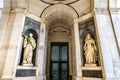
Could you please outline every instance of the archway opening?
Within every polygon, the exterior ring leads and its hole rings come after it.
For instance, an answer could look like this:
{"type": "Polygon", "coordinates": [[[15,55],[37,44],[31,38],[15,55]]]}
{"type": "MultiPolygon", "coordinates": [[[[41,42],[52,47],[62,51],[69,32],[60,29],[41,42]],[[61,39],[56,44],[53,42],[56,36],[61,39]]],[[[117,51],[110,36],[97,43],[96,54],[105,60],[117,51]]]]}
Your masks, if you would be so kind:
{"type": "Polygon", "coordinates": [[[70,58],[72,54],[72,32],[73,28],[72,30],[73,25],[72,18],[67,14],[63,12],[55,12],[57,13],[53,13],[48,19],[47,28],[48,26],[48,40],[47,44],[48,42],[47,58],[48,59],[47,62],[47,68],[45,68],[49,70],[46,70],[48,75],[49,75],[47,80],[54,80],[56,79],[63,80],[64,77],[65,80],[69,80],[70,76],[69,78],[70,72],[72,75],[72,58],[70,58]],[[49,65],[49,69],[48,67],[49,65]]]}
{"type": "Polygon", "coordinates": [[[46,67],[45,71],[47,80],[64,80],[61,78],[64,78],[66,80],[72,80],[72,76],[74,76],[76,75],[75,71],[76,72],[75,53],[74,46],[74,32],[73,28],[74,24],[74,19],[77,18],[78,18],[78,16],[75,10],[72,8],[66,5],[61,4],[57,4],[52,6],[51,6],[46,9],[41,16],[41,18],[45,18],[47,22],[46,23],[46,31],[47,33],[46,38],[47,48],[46,55],[47,53],[45,60],[46,61],[45,65],[46,67]],[[58,57],[54,57],[52,56],[57,56],[58,54],[58,57]],[[59,61],[54,61],[57,59],[59,61]],[[64,61],[65,60],[67,61],[64,61]]]}
{"type": "Polygon", "coordinates": [[[47,19],[47,34],[48,32],[47,37],[48,37],[47,42],[48,45],[47,56],[46,72],[48,76],[47,75],[47,80],[55,80],[55,79],[59,80],[63,80],[64,77],[65,80],[69,80],[70,79],[70,75],[72,75],[73,69],[73,59],[75,56],[73,53],[74,49],[72,48],[74,48],[73,41],[73,18],[68,14],[63,11],[58,11],[56,12],[51,14],[47,19]]]}

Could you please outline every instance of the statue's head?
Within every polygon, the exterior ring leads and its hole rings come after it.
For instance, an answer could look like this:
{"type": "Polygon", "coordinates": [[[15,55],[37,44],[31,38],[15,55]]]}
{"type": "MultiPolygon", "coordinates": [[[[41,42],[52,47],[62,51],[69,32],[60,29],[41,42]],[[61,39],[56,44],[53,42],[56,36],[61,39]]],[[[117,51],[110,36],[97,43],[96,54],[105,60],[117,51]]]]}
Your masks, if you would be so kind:
{"type": "Polygon", "coordinates": [[[27,38],[26,34],[25,37],[24,35],[25,39],[27,38]]]}
{"type": "Polygon", "coordinates": [[[32,37],[34,35],[31,33],[29,33],[29,36],[32,37]]]}
{"type": "Polygon", "coordinates": [[[87,36],[88,39],[91,38],[91,34],[88,33],[87,36]]]}

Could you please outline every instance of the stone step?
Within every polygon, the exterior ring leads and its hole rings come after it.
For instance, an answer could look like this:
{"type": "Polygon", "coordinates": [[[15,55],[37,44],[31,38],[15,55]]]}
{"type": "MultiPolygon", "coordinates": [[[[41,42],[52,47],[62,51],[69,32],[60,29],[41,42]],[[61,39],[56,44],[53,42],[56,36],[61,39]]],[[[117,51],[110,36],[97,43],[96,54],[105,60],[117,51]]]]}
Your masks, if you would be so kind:
{"type": "Polygon", "coordinates": [[[104,80],[101,78],[97,78],[87,77],[83,77],[82,80],[104,80]]]}
{"type": "Polygon", "coordinates": [[[13,80],[36,80],[36,77],[17,77],[13,80]]]}

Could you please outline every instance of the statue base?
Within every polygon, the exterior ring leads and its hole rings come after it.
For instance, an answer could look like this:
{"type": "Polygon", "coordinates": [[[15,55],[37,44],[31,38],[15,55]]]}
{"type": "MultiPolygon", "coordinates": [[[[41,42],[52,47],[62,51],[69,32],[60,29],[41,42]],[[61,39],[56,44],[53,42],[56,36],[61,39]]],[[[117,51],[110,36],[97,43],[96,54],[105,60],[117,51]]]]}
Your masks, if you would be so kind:
{"type": "Polygon", "coordinates": [[[33,66],[33,64],[21,64],[24,66],[28,66],[29,67],[33,66]]]}
{"type": "Polygon", "coordinates": [[[93,67],[98,65],[96,64],[85,64],[85,66],[90,67],[92,66],[93,67]]]}

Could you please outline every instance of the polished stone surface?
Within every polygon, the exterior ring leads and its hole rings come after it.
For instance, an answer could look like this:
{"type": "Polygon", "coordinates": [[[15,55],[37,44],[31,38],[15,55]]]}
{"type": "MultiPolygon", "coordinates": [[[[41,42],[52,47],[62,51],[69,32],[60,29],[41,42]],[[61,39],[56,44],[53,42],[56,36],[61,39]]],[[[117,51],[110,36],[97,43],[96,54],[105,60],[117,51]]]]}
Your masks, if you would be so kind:
{"type": "MultiPolygon", "coordinates": [[[[69,50],[70,54],[69,57],[69,61],[70,65],[69,70],[73,80],[101,80],[101,78],[83,77],[82,70],[86,70],[87,68],[89,66],[85,66],[85,68],[83,68],[81,52],[80,47],[82,47],[80,44],[79,25],[78,23],[84,23],[82,22],[89,20],[92,16],[94,19],[95,29],[96,35],[98,42],[98,47],[100,55],[100,64],[99,68],[98,65],[95,69],[91,68],[88,68],[90,70],[97,70],[102,71],[103,75],[102,75],[105,80],[119,80],[120,78],[120,59],[119,57],[120,53],[119,46],[120,48],[119,27],[119,15],[120,15],[119,11],[120,6],[118,5],[118,1],[120,0],[110,0],[110,12],[109,14],[108,3],[109,5],[108,0],[79,0],[73,3],[69,4],[69,6],[63,3],[52,5],[51,5],[40,0],[1,0],[2,5],[0,5],[0,75],[0,79],[5,80],[13,80],[11,79],[18,80],[48,80],[49,78],[49,71],[47,72],[45,71],[49,70],[50,65],[48,65],[46,70],[46,64],[50,64],[48,59],[47,54],[50,54],[50,50],[47,48],[50,48],[50,42],[55,41],[63,42],[68,41],[70,45],[70,49],[69,50]],[[15,77],[16,73],[16,71],[21,68],[20,67],[18,68],[19,63],[20,59],[20,51],[22,42],[22,38],[21,36],[24,29],[25,17],[29,17],[41,23],[40,32],[37,33],[40,35],[38,46],[37,53],[38,58],[36,58],[36,64],[37,68],[35,68],[36,70],[36,76],[32,77],[15,77]],[[58,32],[55,35],[54,30],[58,32]],[[54,32],[50,34],[49,33],[48,31],[54,32]],[[58,25],[59,21],[61,23],[58,25]],[[51,29],[53,30],[48,30],[51,29]]],[[[72,1],[76,1],[74,0],[66,0],[65,3],[72,1]]],[[[30,70],[32,69],[30,68],[26,68],[30,70]]],[[[23,68],[24,69],[27,67],[23,68]]]]}

